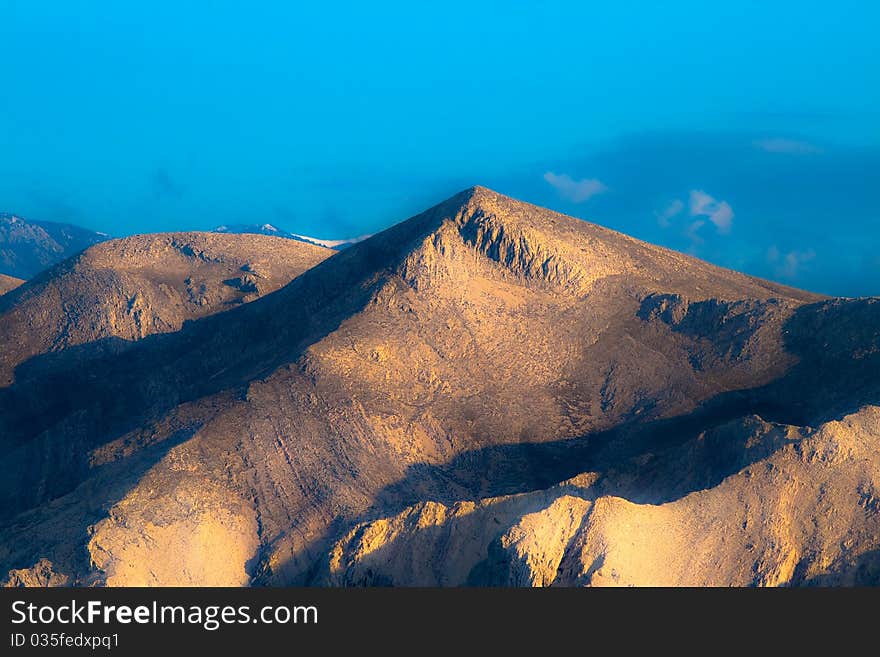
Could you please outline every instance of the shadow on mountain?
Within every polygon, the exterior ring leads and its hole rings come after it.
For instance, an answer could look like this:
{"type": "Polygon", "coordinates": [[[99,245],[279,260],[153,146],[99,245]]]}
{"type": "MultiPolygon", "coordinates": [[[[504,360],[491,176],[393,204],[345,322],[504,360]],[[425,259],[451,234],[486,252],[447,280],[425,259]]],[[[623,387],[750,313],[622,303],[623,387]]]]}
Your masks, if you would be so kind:
{"type": "Polygon", "coordinates": [[[382,285],[398,280],[393,272],[403,258],[471,193],[464,192],[420,215],[390,228],[378,238],[361,242],[323,261],[276,292],[226,312],[185,323],[178,332],[151,335],[115,354],[118,344],[103,341],[32,358],[16,368],[14,384],[0,389],[0,447],[8,455],[25,446],[17,458],[7,458],[8,469],[37,469],[35,479],[52,483],[47,487],[19,491],[0,479],[0,523],[21,511],[68,492],[84,475],[88,451],[153,422],[177,406],[223,392],[245,394],[248,384],[300,359],[306,349],[337,329],[343,321],[361,312],[382,285]],[[67,478],[59,475],[64,469],[75,473],[67,478]],[[77,453],[63,446],[76,445],[77,453]]]}
{"type": "MultiPolygon", "coordinates": [[[[24,509],[67,494],[90,474],[87,461],[90,451],[151,422],[179,405],[225,391],[242,395],[248,383],[296,361],[310,347],[370,303],[391,261],[389,249],[406,253],[407,245],[390,240],[381,249],[368,241],[333,256],[277,292],[227,312],[188,323],[177,333],[152,335],[132,345],[109,339],[33,358],[16,368],[16,383],[0,390],[0,434],[9,470],[27,472],[28,484],[22,487],[14,476],[0,482],[0,524],[24,509]]],[[[758,415],[765,420],[804,426],[843,415],[865,403],[878,401],[880,300],[832,300],[801,307],[785,324],[785,348],[800,359],[782,378],[759,388],[720,394],[686,416],[630,423],[577,438],[541,443],[523,442],[491,446],[463,453],[444,465],[412,465],[404,479],[380,491],[372,507],[360,519],[391,515],[415,502],[428,499],[448,502],[540,490],[585,471],[601,473],[600,490],[636,501],[658,503],[710,486],[767,454],[766,450],[748,449],[722,428],[740,418],[758,415]],[[699,454],[680,451],[683,446],[714,430],[722,437],[707,442],[699,454]]],[[[144,472],[163,455],[159,450],[142,453],[144,472]]],[[[330,536],[315,543],[317,555],[330,536]]]]}
{"type": "Polygon", "coordinates": [[[873,550],[864,553],[855,558],[844,563],[835,564],[826,572],[795,583],[806,586],[833,587],[846,586],[865,587],[869,586],[873,587],[880,585],[880,550],[873,550]]]}
{"type": "Polygon", "coordinates": [[[354,265],[344,263],[329,274],[324,270],[344,252],[316,266],[277,292],[223,313],[186,323],[177,333],[154,334],[132,344],[115,337],[37,356],[18,366],[14,385],[0,389],[0,441],[10,469],[35,469],[32,480],[48,482],[45,487],[14,488],[5,477],[0,484],[0,522],[23,510],[68,492],[82,479],[88,468],[86,461],[91,450],[152,422],[177,406],[224,391],[245,391],[247,384],[297,360],[307,348],[338,328],[340,323],[367,304],[375,291],[376,281],[353,285],[348,277],[354,265]]]}
{"type": "MultiPolygon", "coordinates": [[[[465,452],[444,464],[417,464],[409,467],[406,477],[378,493],[374,505],[350,525],[395,515],[417,502],[429,500],[445,503],[539,491],[586,472],[599,473],[595,494],[618,496],[640,504],[661,504],[719,484],[727,477],[768,456],[790,441],[783,427],[767,426],[765,422],[806,427],[841,418],[866,404],[880,404],[880,309],[880,299],[826,301],[801,307],[789,320],[784,328],[786,349],[800,359],[782,378],[762,387],[719,394],[688,415],[639,423],[634,422],[576,438],[539,443],[524,442],[496,445],[465,452]],[[752,440],[757,433],[765,434],[759,442],[752,440]]],[[[315,542],[309,551],[325,555],[336,530],[315,542]]],[[[310,577],[320,577],[320,563],[310,577]]]]}
{"type": "MultiPolygon", "coordinates": [[[[91,570],[91,561],[87,546],[90,536],[90,527],[107,516],[107,510],[123,499],[144,475],[173,448],[191,438],[199,428],[193,427],[176,433],[160,443],[146,448],[131,458],[110,463],[92,469],[89,477],[67,495],[56,498],[49,510],[39,508],[19,514],[13,522],[2,528],[2,548],[0,552],[0,582],[11,569],[27,569],[35,565],[35,555],[50,560],[61,574],[76,577],[91,570]]],[[[90,582],[69,582],[78,585],[88,585],[90,582]]]]}
{"type": "Polygon", "coordinates": [[[716,486],[722,479],[771,454],[763,449],[746,449],[744,431],[720,431],[721,438],[707,439],[699,455],[690,453],[690,463],[670,458],[674,451],[739,419],[758,415],[763,421],[804,427],[842,417],[868,403],[880,403],[880,338],[880,300],[865,300],[824,302],[800,308],[785,326],[786,348],[801,360],[785,376],[763,387],[719,394],[688,415],[624,425],[576,438],[547,442],[502,444],[463,453],[444,465],[411,465],[407,478],[382,491],[377,498],[376,508],[403,507],[425,498],[449,503],[458,499],[506,495],[546,488],[582,472],[630,471],[630,477],[647,468],[653,470],[653,485],[643,490],[620,490],[612,481],[603,480],[608,494],[623,494],[633,501],[656,504],[666,502],[700,489],[716,486]],[[681,471],[687,471],[690,483],[682,482],[681,471]]]}
{"type": "MultiPolygon", "coordinates": [[[[676,499],[694,491],[715,486],[728,476],[769,455],[774,450],[745,448],[749,435],[737,430],[739,419],[755,415],[765,418],[783,415],[783,410],[763,401],[752,399],[750,393],[726,393],[708,402],[695,412],[684,416],[624,426],[575,438],[542,443],[517,443],[493,446],[463,453],[443,465],[418,464],[410,467],[406,478],[381,491],[376,499],[375,510],[389,515],[419,501],[428,499],[448,503],[460,500],[509,495],[545,489],[584,472],[596,472],[602,476],[598,483],[603,494],[618,495],[639,503],[659,504],[676,499]],[[684,446],[699,441],[699,446],[679,453],[684,446]]],[[[375,512],[366,514],[365,518],[375,518],[375,512]]]]}

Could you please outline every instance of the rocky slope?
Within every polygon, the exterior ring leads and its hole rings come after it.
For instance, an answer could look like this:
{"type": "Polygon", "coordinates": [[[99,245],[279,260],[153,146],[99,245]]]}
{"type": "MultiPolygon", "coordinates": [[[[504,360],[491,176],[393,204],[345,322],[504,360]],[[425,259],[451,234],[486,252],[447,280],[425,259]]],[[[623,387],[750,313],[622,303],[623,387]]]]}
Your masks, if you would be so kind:
{"type": "MultiPolygon", "coordinates": [[[[822,426],[879,402],[880,304],[874,300],[827,300],[720,268],[476,187],[328,259],[271,295],[139,341],[121,353],[82,353],[20,368],[13,383],[0,390],[0,429],[12,475],[0,486],[0,566],[18,581],[44,581],[50,576],[79,584],[503,583],[544,585],[552,583],[744,582],[742,557],[733,549],[691,564],[693,573],[662,561],[710,527],[721,542],[739,518],[766,502],[777,471],[823,484],[859,537],[872,537],[873,505],[860,506],[852,488],[873,482],[873,464],[858,465],[846,479],[788,454],[822,426]],[[648,549],[662,524],[669,543],[656,556],[624,551],[628,541],[641,540],[648,549]],[[613,575],[592,565],[603,559],[615,563],[613,575]],[[639,514],[638,536],[623,532],[639,514]],[[756,499],[742,496],[754,479],[756,499]]],[[[805,582],[831,573],[812,563],[796,578],[768,556],[749,583],[805,582]]],[[[779,512],[769,529],[811,517],[817,500],[780,491],[779,512]]],[[[871,459],[872,411],[850,442],[868,441],[852,459],[871,459]]],[[[775,555],[776,534],[756,530],[738,542],[760,541],[756,554],[775,555]]],[[[816,546],[796,532],[779,555],[816,546]]],[[[826,543],[841,536],[839,526],[818,529],[826,543]]],[[[872,539],[860,538],[852,554],[870,553],[872,539]]]]}
{"type": "Polygon", "coordinates": [[[68,224],[50,222],[30,221],[8,213],[0,213],[0,274],[26,279],[94,244],[110,238],[106,235],[68,224]]]}
{"type": "Polygon", "coordinates": [[[13,277],[0,274],[0,296],[14,289],[25,282],[21,279],[13,277]]]}

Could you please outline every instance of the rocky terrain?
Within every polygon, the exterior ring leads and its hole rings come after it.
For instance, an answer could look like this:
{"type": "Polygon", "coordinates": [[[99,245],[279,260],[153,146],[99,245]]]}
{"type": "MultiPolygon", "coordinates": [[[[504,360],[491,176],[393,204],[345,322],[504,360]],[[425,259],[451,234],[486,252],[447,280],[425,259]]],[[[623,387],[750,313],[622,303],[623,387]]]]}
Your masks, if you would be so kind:
{"type": "Polygon", "coordinates": [[[25,279],[32,277],[54,264],[94,244],[110,238],[106,235],[68,224],[51,222],[30,221],[8,213],[0,213],[0,274],[25,279]]]}
{"type": "MultiPolygon", "coordinates": [[[[0,430],[9,473],[0,484],[0,565],[10,584],[143,585],[331,584],[336,585],[877,584],[880,366],[880,300],[827,299],[743,275],[475,187],[323,261],[275,292],[231,309],[145,334],[122,350],[94,349],[94,340],[31,356],[0,389],[0,430]]],[[[0,299],[3,309],[20,296],[26,286],[0,299]]],[[[22,340],[21,329],[12,329],[4,340],[22,340]]]]}
{"type": "MultiPolygon", "coordinates": [[[[12,337],[0,353],[0,383],[8,384],[15,379],[15,368],[38,355],[55,354],[62,360],[74,353],[81,360],[84,353],[116,353],[148,335],[177,331],[186,322],[251,301],[280,287],[333,253],[328,249],[271,237],[228,235],[205,233],[171,233],[138,236],[103,242],[30,281],[0,299],[0,335],[12,337]]],[[[52,367],[51,357],[43,360],[52,367]]]]}

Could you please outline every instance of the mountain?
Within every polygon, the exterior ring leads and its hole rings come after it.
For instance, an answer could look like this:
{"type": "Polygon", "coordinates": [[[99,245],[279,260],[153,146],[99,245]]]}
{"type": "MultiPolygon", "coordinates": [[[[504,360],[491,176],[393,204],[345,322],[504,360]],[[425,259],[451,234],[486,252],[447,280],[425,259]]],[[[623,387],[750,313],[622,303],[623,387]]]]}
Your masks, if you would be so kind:
{"type": "Polygon", "coordinates": [[[107,235],[69,224],[26,220],[13,214],[0,213],[0,274],[26,279],[33,276],[54,264],[92,245],[108,239],[107,235]]]}
{"type": "Polygon", "coordinates": [[[301,235],[292,234],[294,238],[320,246],[337,250],[342,250],[371,237],[370,234],[360,236],[352,238],[333,240],[322,239],[301,235]]]}
{"type": "Polygon", "coordinates": [[[20,279],[13,277],[0,274],[0,296],[14,289],[23,283],[24,281],[20,279]]]}
{"type": "Polygon", "coordinates": [[[474,501],[422,501],[392,516],[358,524],[334,546],[324,566],[324,583],[338,585],[461,586],[475,583],[502,586],[681,586],[876,585],[880,582],[880,555],[877,551],[880,503],[875,483],[880,479],[880,407],[870,405],[850,415],[812,427],[770,423],[754,414],[714,427],[671,449],[642,455],[603,472],[584,473],[547,489],[474,501]]]}
{"type": "Polygon", "coordinates": [[[236,224],[232,225],[222,225],[215,228],[212,232],[231,234],[258,234],[275,236],[304,242],[332,249],[341,250],[366,239],[371,235],[366,235],[353,238],[333,240],[322,239],[291,233],[270,224],[236,224]]]}
{"type": "Polygon", "coordinates": [[[269,295],[137,341],[121,352],[74,347],[31,358],[0,391],[0,436],[9,474],[0,484],[0,567],[11,584],[66,583],[82,585],[497,584],[711,583],[740,584],[877,583],[878,523],[880,299],[829,299],[740,274],[477,187],[328,258],[269,295]]]}
{"type": "Polygon", "coordinates": [[[0,382],[7,384],[14,380],[14,368],[36,356],[52,353],[67,354],[72,346],[95,353],[115,353],[152,334],[178,331],[185,322],[251,301],[280,287],[335,252],[326,249],[283,239],[253,235],[221,235],[209,233],[170,233],[135,236],[101,243],[64,262],[0,299],[0,335],[16,336],[0,353],[0,382]]]}

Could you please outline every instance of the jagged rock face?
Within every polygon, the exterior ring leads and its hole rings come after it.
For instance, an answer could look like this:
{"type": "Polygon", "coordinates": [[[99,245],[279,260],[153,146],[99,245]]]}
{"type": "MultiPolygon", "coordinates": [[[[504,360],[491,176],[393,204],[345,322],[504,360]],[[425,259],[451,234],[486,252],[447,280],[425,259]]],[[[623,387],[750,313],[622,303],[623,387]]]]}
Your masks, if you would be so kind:
{"type": "MultiPolygon", "coordinates": [[[[576,572],[570,547],[583,536],[583,521],[613,498],[635,506],[674,504],[703,488],[716,491],[725,479],[789,447],[787,436],[878,400],[880,302],[830,300],[744,276],[477,187],[338,254],[266,297],[137,342],[121,354],[96,354],[71,366],[60,357],[40,376],[23,376],[0,391],[0,427],[15,476],[0,484],[5,529],[0,530],[0,568],[25,570],[43,557],[74,583],[330,583],[334,584],[599,583],[576,572]],[[231,556],[220,565],[206,548],[213,535],[231,556]]],[[[724,497],[731,508],[714,507],[722,517],[737,518],[739,499],[724,497]]],[[[583,559],[599,554],[599,543],[584,542],[583,559]]],[[[244,272],[236,277],[239,292],[250,284],[244,272]]],[[[590,536],[612,535],[604,525],[590,536]]],[[[646,580],[632,568],[632,582],[646,580]]]]}
{"type": "Polygon", "coordinates": [[[10,337],[0,356],[0,383],[12,383],[16,367],[33,357],[82,345],[83,350],[114,353],[149,335],[177,331],[183,323],[251,301],[282,286],[333,253],[327,249],[270,237],[225,235],[206,233],[175,233],[132,237],[100,243],[0,299],[0,335],[10,337]]]}
{"type": "Polygon", "coordinates": [[[634,586],[864,585],[877,583],[880,572],[880,407],[869,406],[850,416],[811,429],[765,423],[756,418],[741,420],[711,432],[661,457],[704,469],[716,451],[697,443],[749,437],[735,447],[744,452],[758,448],[758,458],[711,488],[701,489],[698,481],[688,482],[689,493],[664,502],[664,495],[651,497],[654,503],[630,501],[645,496],[645,490],[669,489],[667,466],[659,473],[641,462],[600,476],[593,474],[546,490],[449,506],[436,502],[421,503],[394,516],[358,525],[333,547],[325,569],[325,581],[337,585],[383,585],[634,586]]]}
{"type": "Polygon", "coordinates": [[[30,568],[10,571],[5,582],[8,587],[47,587],[66,586],[69,582],[68,578],[55,572],[52,563],[45,559],[42,559],[30,568]]]}
{"type": "Polygon", "coordinates": [[[108,236],[72,225],[60,223],[29,221],[11,214],[0,213],[0,274],[26,279],[96,243],[109,239],[108,236]]]}
{"type": "Polygon", "coordinates": [[[16,288],[25,282],[21,279],[0,274],[0,296],[16,288]]]}
{"type": "Polygon", "coordinates": [[[319,581],[326,584],[350,586],[446,586],[483,585],[544,586],[553,583],[566,547],[579,528],[591,505],[588,495],[594,475],[586,474],[547,490],[450,504],[433,501],[421,502],[393,516],[357,525],[333,546],[319,581]]]}

